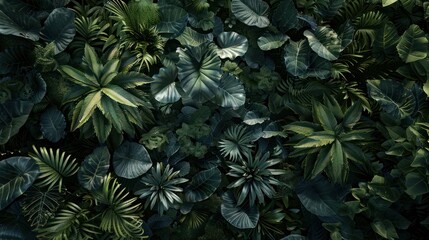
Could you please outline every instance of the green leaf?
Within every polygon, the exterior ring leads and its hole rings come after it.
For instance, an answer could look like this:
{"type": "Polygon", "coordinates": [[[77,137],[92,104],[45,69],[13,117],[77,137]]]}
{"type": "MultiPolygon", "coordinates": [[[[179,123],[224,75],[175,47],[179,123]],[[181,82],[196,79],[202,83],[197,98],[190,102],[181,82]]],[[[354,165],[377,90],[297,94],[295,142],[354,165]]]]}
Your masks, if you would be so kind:
{"type": "Polygon", "coordinates": [[[311,148],[320,147],[331,144],[335,141],[335,136],[333,131],[322,131],[320,132],[315,132],[310,135],[306,137],[295,145],[293,146],[296,148],[311,148]]]}
{"type": "Polygon", "coordinates": [[[293,122],[285,126],[284,125],[284,130],[287,130],[306,136],[312,135],[311,134],[316,131],[320,128],[320,125],[312,122],[304,121],[296,121],[298,122],[293,122]]]}
{"type": "Polygon", "coordinates": [[[39,34],[41,26],[39,21],[35,18],[27,14],[11,12],[12,13],[6,13],[0,9],[0,34],[8,35],[12,35],[29,39],[33,41],[39,41],[39,34]]]}
{"type": "Polygon", "coordinates": [[[57,142],[65,136],[66,123],[65,118],[62,112],[60,111],[55,107],[52,107],[48,109],[40,116],[40,121],[41,129],[43,136],[47,139],[52,142],[57,142]]]}
{"type": "Polygon", "coordinates": [[[222,196],[221,213],[224,218],[232,225],[237,228],[242,229],[248,229],[255,228],[258,222],[259,218],[259,214],[257,206],[237,206],[237,202],[235,198],[233,193],[227,190],[222,196]]]}
{"type": "Polygon", "coordinates": [[[324,26],[317,28],[314,33],[308,30],[304,30],[304,35],[308,40],[311,49],[315,52],[321,57],[328,60],[334,60],[338,59],[341,49],[341,44],[340,40],[334,30],[324,26]]]}
{"type": "Polygon", "coordinates": [[[425,32],[421,30],[418,25],[412,24],[404,33],[401,37],[396,47],[399,55],[402,60],[406,63],[414,62],[423,59],[427,57],[428,45],[428,40],[425,35],[425,32]]]}
{"type": "Polygon", "coordinates": [[[328,108],[317,101],[314,101],[312,105],[313,105],[313,117],[315,121],[321,124],[324,129],[333,131],[336,127],[337,123],[336,119],[332,112],[328,108]]]}
{"type": "Polygon", "coordinates": [[[99,86],[98,82],[90,76],[84,73],[79,70],[68,65],[63,65],[59,67],[60,72],[64,75],[68,76],[70,80],[74,83],[84,87],[97,87],[99,86]]]}
{"type": "Polygon", "coordinates": [[[389,239],[398,239],[399,237],[393,224],[390,220],[386,219],[382,219],[384,220],[377,220],[371,223],[371,226],[374,231],[378,234],[384,238],[389,239]]]}
{"type": "Polygon", "coordinates": [[[76,31],[74,24],[75,17],[73,12],[69,9],[65,8],[55,8],[50,14],[46,20],[42,29],[40,33],[42,39],[48,42],[54,42],[56,47],[55,52],[57,54],[63,51],[70,43],[74,38],[76,31]]]}
{"type": "Polygon", "coordinates": [[[350,20],[347,20],[345,23],[340,26],[340,30],[338,36],[341,41],[341,50],[339,51],[343,51],[347,46],[353,42],[353,38],[355,30],[350,20]]]}
{"type": "Polygon", "coordinates": [[[132,107],[137,107],[137,105],[141,105],[141,101],[136,97],[122,88],[116,85],[111,84],[101,89],[102,92],[111,99],[121,104],[126,105],[132,107]],[[137,98],[138,102],[136,100],[137,98]]]}
{"type": "Polygon", "coordinates": [[[341,9],[346,1],[344,0],[317,0],[319,1],[315,1],[315,12],[322,16],[324,19],[328,19],[332,18],[338,14],[340,9],[341,9]]]}
{"type": "MultiPolygon", "coordinates": [[[[84,49],[84,54],[83,61],[92,72],[97,79],[100,79],[103,68],[103,67],[98,56],[93,47],[86,43],[84,49]]],[[[95,80],[94,84],[96,82],[95,80]]],[[[99,86],[99,81],[98,84],[99,86]]]]}
{"type": "Polygon", "coordinates": [[[102,114],[100,110],[96,109],[93,114],[92,119],[92,125],[93,123],[95,133],[100,143],[104,143],[107,139],[111,132],[112,128],[112,123],[102,114]]]}
{"type": "Polygon", "coordinates": [[[280,239],[281,240],[304,240],[308,239],[304,236],[297,234],[291,234],[287,236],[280,239]]]}
{"type": "Polygon", "coordinates": [[[25,124],[31,111],[33,107],[33,103],[26,101],[8,101],[0,105],[0,145],[6,144],[12,136],[16,135],[21,127],[25,124]]]}
{"type": "MultiPolygon", "coordinates": [[[[99,91],[88,94],[83,101],[83,103],[78,116],[77,122],[72,123],[72,131],[73,131],[79,128],[89,120],[89,119],[92,115],[97,105],[101,101],[102,93],[101,91],[99,91]]],[[[74,111],[79,110],[77,107],[74,111]]]]}
{"type": "Polygon", "coordinates": [[[176,38],[182,45],[186,46],[190,46],[197,47],[206,42],[210,42],[213,41],[213,34],[202,34],[196,31],[189,27],[186,27],[182,34],[176,38]]]}
{"type": "Polygon", "coordinates": [[[406,188],[405,192],[411,196],[412,198],[416,198],[418,196],[425,194],[429,192],[429,188],[428,184],[427,177],[423,176],[423,175],[416,172],[411,172],[406,175],[405,180],[405,184],[406,188]]]}
{"type": "Polygon", "coordinates": [[[211,99],[217,95],[220,79],[222,75],[220,66],[221,62],[214,48],[206,44],[203,44],[197,47],[188,47],[185,49],[178,48],[178,51],[180,60],[177,64],[178,72],[178,77],[182,87],[186,94],[194,100],[198,102],[204,102],[211,99]]]}
{"type": "Polygon", "coordinates": [[[298,12],[296,8],[295,9],[294,1],[290,0],[284,0],[279,3],[277,7],[271,8],[273,9],[272,20],[272,24],[282,31],[282,32],[286,32],[291,29],[297,27],[298,21],[298,12]]]}
{"type": "Polygon", "coordinates": [[[416,105],[415,98],[413,94],[409,89],[404,87],[400,82],[391,80],[368,80],[367,84],[369,95],[380,104],[383,110],[389,114],[392,118],[397,119],[402,119],[414,113],[416,105]]]}
{"type": "Polygon", "coordinates": [[[176,80],[178,72],[176,66],[169,66],[167,67],[160,68],[159,73],[153,76],[154,81],[151,84],[151,91],[154,96],[156,100],[162,103],[173,103],[178,101],[181,97],[181,96],[177,88],[177,84],[176,80]]]}
{"type": "Polygon", "coordinates": [[[107,147],[98,147],[89,155],[85,157],[78,172],[78,179],[81,186],[90,191],[97,190],[102,184],[104,178],[107,174],[109,168],[110,162],[110,154],[107,147]]]}
{"type": "Polygon", "coordinates": [[[329,174],[334,182],[339,183],[344,183],[346,179],[348,172],[348,166],[347,161],[341,144],[337,139],[332,146],[331,149],[331,164],[329,165],[332,170],[332,174],[333,175],[329,174]]]}
{"type": "Polygon", "coordinates": [[[270,22],[268,18],[269,12],[269,5],[265,2],[261,0],[231,0],[231,10],[235,17],[240,21],[250,26],[255,26],[260,28],[264,28],[268,26],[270,22]]]}
{"type": "Polygon", "coordinates": [[[216,168],[206,170],[202,171],[194,175],[188,187],[185,191],[185,199],[189,202],[199,202],[208,199],[216,190],[219,186],[221,181],[221,172],[216,168]]]}
{"type": "Polygon", "coordinates": [[[0,210],[4,209],[18,197],[20,196],[32,185],[39,173],[39,169],[36,163],[31,158],[27,157],[13,157],[0,161],[0,210]]]}
{"type": "Polygon", "coordinates": [[[285,47],[285,52],[284,59],[287,71],[294,76],[299,76],[303,75],[307,73],[308,65],[308,57],[310,50],[309,44],[306,40],[302,40],[298,42],[290,41],[285,47]]]}
{"type": "Polygon", "coordinates": [[[174,5],[168,4],[163,4],[159,6],[160,17],[160,21],[157,26],[158,33],[170,39],[175,38],[181,34],[185,29],[188,19],[188,13],[182,8],[174,5]]]}
{"type": "Polygon", "coordinates": [[[397,2],[399,0],[382,0],[382,6],[385,7],[397,2]]]}
{"type": "Polygon", "coordinates": [[[360,101],[353,103],[353,105],[351,107],[346,110],[342,123],[343,126],[350,129],[360,120],[362,112],[362,106],[360,102],[360,101]]]}
{"type": "Polygon", "coordinates": [[[245,104],[246,98],[246,93],[244,88],[240,80],[233,76],[229,74],[224,74],[221,79],[219,86],[217,99],[220,106],[225,107],[231,107],[235,109],[245,104]]]}
{"type": "Polygon", "coordinates": [[[264,51],[268,51],[274,49],[276,49],[282,46],[289,38],[290,37],[286,35],[281,33],[274,34],[270,33],[266,34],[264,34],[264,35],[258,38],[257,43],[260,49],[264,51]]]}
{"type": "Polygon", "coordinates": [[[149,154],[144,146],[140,144],[132,142],[124,142],[121,146],[116,149],[113,155],[113,166],[116,174],[121,177],[129,179],[133,179],[138,177],[142,175],[148,171],[152,166],[152,162],[149,154]]]}
{"type": "Polygon", "coordinates": [[[217,53],[221,59],[229,58],[229,59],[233,60],[237,57],[242,56],[247,52],[248,47],[248,43],[247,38],[235,32],[221,32],[217,37],[217,42],[219,46],[218,50],[217,48],[217,53]]]}
{"type": "Polygon", "coordinates": [[[395,26],[392,22],[388,21],[378,30],[377,30],[374,41],[373,50],[373,54],[378,57],[385,57],[383,56],[392,57],[397,56],[396,54],[397,52],[396,47],[398,43],[400,38],[397,31],[395,26]]]}

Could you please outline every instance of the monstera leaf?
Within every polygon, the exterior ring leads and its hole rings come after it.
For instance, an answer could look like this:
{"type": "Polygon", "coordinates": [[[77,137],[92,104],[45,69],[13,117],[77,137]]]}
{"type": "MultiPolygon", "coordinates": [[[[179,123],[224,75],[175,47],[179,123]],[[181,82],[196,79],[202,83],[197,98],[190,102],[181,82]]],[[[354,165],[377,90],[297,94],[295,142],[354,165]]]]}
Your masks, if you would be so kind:
{"type": "Polygon", "coordinates": [[[375,100],[380,103],[382,109],[392,116],[393,118],[400,119],[404,118],[414,113],[416,105],[415,97],[410,89],[404,87],[401,83],[391,80],[369,80],[367,84],[369,95],[375,100]]]}
{"type": "Polygon", "coordinates": [[[425,33],[421,30],[419,26],[413,24],[407,29],[401,37],[396,47],[399,55],[402,60],[407,63],[414,62],[426,58],[428,49],[428,40],[425,35],[425,33]]]}
{"type": "Polygon", "coordinates": [[[306,40],[302,40],[298,42],[291,41],[286,45],[285,50],[285,54],[284,58],[287,71],[294,76],[299,76],[303,75],[307,72],[308,66],[308,57],[310,50],[309,44],[306,40]]]}
{"type": "Polygon", "coordinates": [[[260,49],[266,51],[279,48],[280,47],[290,38],[286,35],[281,33],[275,34],[271,34],[270,32],[269,34],[265,34],[262,36],[258,38],[257,43],[260,49]]]}
{"type": "Polygon", "coordinates": [[[152,162],[149,154],[144,146],[140,144],[132,142],[124,142],[121,146],[116,149],[113,155],[113,166],[116,174],[121,177],[131,179],[138,177],[147,172],[152,166],[152,162]]]}
{"type": "Polygon", "coordinates": [[[223,107],[228,107],[237,108],[243,105],[244,105],[246,99],[245,90],[239,79],[238,79],[231,75],[227,74],[226,74],[224,75],[223,75],[220,81],[218,96],[218,100],[217,102],[223,107]]]}
{"type": "Polygon", "coordinates": [[[239,56],[243,56],[246,52],[248,48],[248,43],[247,38],[235,32],[223,32],[217,36],[217,40],[219,47],[217,51],[219,57],[223,59],[228,58],[232,60],[239,56]]]}
{"type": "Polygon", "coordinates": [[[210,197],[216,190],[219,186],[221,181],[221,172],[216,168],[206,170],[202,171],[193,176],[192,180],[189,186],[185,191],[185,197],[187,201],[192,202],[197,202],[202,201],[210,197]]]}
{"type": "Polygon", "coordinates": [[[188,15],[186,11],[182,8],[174,5],[166,4],[160,6],[159,10],[160,14],[160,21],[157,26],[158,32],[162,35],[168,38],[174,38],[180,35],[184,30],[186,26],[188,19],[188,15]]]}
{"type": "Polygon", "coordinates": [[[13,157],[0,161],[0,210],[4,209],[8,205],[14,200],[21,195],[32,185],[39,173],[39,168],[33,159],[26,157],[13,157]]]}
{"type": "Polygon", "coordinates": [[[255,228],[259,220],[259,214],[258,209],[256,205],[252,206],[237,206],[237,202],[235,198],[233,193],[227,190],[222,196],[221,213],[224,218],[232,225],[237,228],[242,229],[248,229],[255,228]]]}
{"type": "Polygon", "coordinates": [[[0,105],[0,145],[7,143],[11,137],[18,133],[19,129],[25,124],[32,109],[33,105],[31,102],[25,101],[8,101],[0,105]]]}
{"type": "Polygon", "coordinates": [[[178,70],[178,77],[181,83],[183,90],[194,100],[200,102],[204,102],[211,99],[216,95],[218,88],[220,79],[222,75],[220,66],[221,62],[213,46],[207,44],[203,44],[197,47],[188,47],[184,49],[179,48],[177,51],[180,59],[177,64],[178,70]]]}
{"type": "Polygon", "coordinates": [[[29,39],[33,41],[39,40],[39,33],[41,26],[39,21],[35,18],[29,15],[21,13],[17,14],[16,12],[7,13],[1,10],[0,11],[0,34],[8,35],[12,35],[29,39]]]}
{"type": "Polygon", "coordinates": [[[81,186],[90,191],[98,189],[102,184],[103,179],[107,174],[109,168],[110,158],[110,154],[107,147],[97,147],[90,155],[86,156],[78,172],[78,176],[79,182],[81,186]]]}
{"type": "Polygon", "coordinates": [[[176,85],[177,69],[175,66],[167,66],[169,67],[164,67],[159,70],[159,73],[153,76],[154,81],[151,84],[151,91],[154,96],[156,100],[162,103],[173,103],[179,100],[181,97],[176,85]]]}
{"type": "Polygon", "coordinates": [[[57,142],[62,138],[65,136],[66,123],[65,118],[62,112],[60,111],[55,107],[52,107],[48,109],[41,115],[40,120],[41,129],[43,136],[47,139],[52,142],[57,142]]]}
{"type": "Polygon", "coordinates": [[[270,22],[268,18],[269,12],[269,5],[265,2],[261,0],[231,0],[231,10],[235,17],[239,20],[247,25],[251,26],[255,26],[260,28],[264,28],[268,26],[270,22]]]}
{"type": "Polygon", "coordinates": [[[325,26],[321,26],[323,27],[318,27],[314,33],[308,30],[304,30],[304,35],[308,40],[310,46],[313,51],[316,52],[319,56],[328,60],[334,60],[338,59],[340,52],[341,48],[341,44],[340,40],[335,32],[331,29],[325,26]]]}
{"type": "Polygon", "coordinates": [[[64,8],[55,8],[50,14],[46,20],[44,26],[41,30],[41,36],[43,40],[50,42],[54,42],[56,47],[55,53],[59,53],[63,51],[69,44],[73,39],[75,35],[76,31],[74,24],[74,14],[71,10],[64,8]]]}

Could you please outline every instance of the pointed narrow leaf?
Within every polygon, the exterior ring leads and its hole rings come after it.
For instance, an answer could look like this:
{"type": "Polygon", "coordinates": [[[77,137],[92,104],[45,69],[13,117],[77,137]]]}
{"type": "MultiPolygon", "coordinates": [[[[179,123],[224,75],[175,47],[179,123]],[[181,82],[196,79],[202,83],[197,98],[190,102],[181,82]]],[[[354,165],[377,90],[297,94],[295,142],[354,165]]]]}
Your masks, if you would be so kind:
{"type": "Polygon", "coordinates": [[[248,47],[248,43],[247,38],[235,32],[222,32],[224,33],[220,33],[217,37],[217,42],[219,46],[218,50],[217,48],[217,53],[221,59],[229,58],[229,59],[233,60],[237,57],[242,56],[247,52],[248,47]]]}
{"type": "Polygon", "coordinates": [[[314,33],[308,30],[304,30],[304,35],[308,40],[311,49],[315,52],[321,57],[328,60],[332,61],[338,59],[341,49],[341,43],[336,32],[332,29],[325,26],[317,28],[314,33]]]}
{"type": "Polygon", "coordinates": [[[80,112],[77,119],[77,123],[72,127],[72,131],[73,131],[80,127],[87,122],[92,115],[98,103],[100,102],[102,95],[101,91],[96,91],[98,92],[92,93],[87,95],[83,101],[82,108],[81,106],[80,112]]]}
{"type": "Polygon", "coordinates": [[[314,120],[321,124],[325,129],[330,130],[334,130],[337,123],[336,119],[333,114],[328,108],[317,101],[316,100],[313,104],[313,116],[315,116],[314,120]]]}
{"type": "Polygon", "coordinates": [[[132,107],[136,107],[138,106],[129,100],[134,100],[136,97],[130,93],[129,93],[120,87],[116,85],[110,84],[112,85],[108,85],[108,87],[102,88],[102,92],[111,99],[121,104],[126,105],[132,107]]]}

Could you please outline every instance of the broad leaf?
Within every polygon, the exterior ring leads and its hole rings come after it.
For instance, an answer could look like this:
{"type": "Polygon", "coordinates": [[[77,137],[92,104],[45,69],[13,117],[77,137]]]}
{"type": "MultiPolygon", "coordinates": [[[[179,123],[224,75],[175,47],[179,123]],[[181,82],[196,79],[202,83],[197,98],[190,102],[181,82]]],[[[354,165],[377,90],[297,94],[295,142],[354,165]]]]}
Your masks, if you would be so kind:
{"type": "Polygon", "coordinates": [[[248,43],[247,38],[235,32],[223,32],[217,36],[217,42],[219,46],[219,49],[217,49],[217,53],[219,57],[223,59],[228,58],[232,60],[234,60],[236,57],[243,56],[246,52],[248,48],[248,43]]]}
{"type": "Polygon", "coordinates": [[[81,186],[90,191],[98,189],[102,184],[102,182],[108,171],[110,163],[110,154],[107,147],[98,147],[89,155],[85,157],[78,172],[78,179],[81,186]]]}
{"type": "Polygon", "coordinates": [[[259,214],[257,206],[237,206],[237,202],[235,198],[233,193],[227,190],[222,196],[221,213],[224,218],[232,225],[237,228],[242,229],[248,229],[255,228],[259,220],[259,214]]]}
{"type": "Polygon", "coordinates": [[[180,36],[176,37],[176,38],[182,45],[187,46],[192,46],[197,47],[202,44],[206,42],[211,42],[213,39],[213,34],[209,33],[210,34],[202,34],[196,31],[189,27],[186,27],[185,29],[180,36]]]}
{"type": "Polygon", "coordinates": [[[13,157],[0,161],[0,210],[4,209],[7,206],[18,197],[21,195],[32,185],[39,173],[39,168],[33,159],[26,157],[13,157]]]}
{"type": "Polygon", "coordinates": [[[33,103],[26,101],[8,101],[0,105],[0,145],[6,144],[12,136],[18,133],[20,128],[25,124],[31,111],[33,107],[33,103]]]}
{"type": "Polygon", "coordinates": [[[308,30],[304,30],[304,35],[308,40],[311,49],[315,52],[321,57],[331,61],[336,60],[339,56],[341,49],[341,43],[336,32],[333,30],[325,26],[316,28],[314,33],[308,30]]]}
{"type": "Polygon", "coordinates": [[[188,19],[188,14],[183,8],[173,5],[168,4],[164,4],[159,7],[160,17],[160,21],[157,26],[157,29],[160,34],[168,38],[174,38],[180,35],[184,30],[186,26],[188,19]]]}
{"type": "Polygon", "coordinates": [[[417,198],[415,197],[420,196],[429,192],[429,187],[427,179],[427,177],[423,175],[416,172],[411,172],[406,175],[405,182],[406,190],[404,191],[412,197],[413,198],[417,198]]]}
{"type": "Polygon", "coordinates": [[[262,0],[231,0],[231,10],[235,17],[239,20],[247,25],[251,26],[255,26],[261,28],[267,27],[270,23],[268,18],[269,10],[269,5],[262,0]]]}
{"type": "Polygon", "coordinates": [[[391,57],[396,56],[396,46],[398,43],[399,39],[400,39],[395,26],[392,22],[389,21],[384,24],[376,33],[374,42],[373,51],[374,55],[378,57],[382,57],[387,56],[391,57]]]}
{"type": "Polygon", "coordinates": [[[199,202],[208,199],[216,190],[219,186],[221,181],[221,172],[217,168],[214,168],[202,171],[201,171],[194,175],[188,187],[185,191],[185,199],[190,202],[199,202]]]}
{"type": "Polygon", "coordinates": [[[428,49],[428,40],[425,35],[425,32],[422,31],[418,25],[413,24],[407,29],[401,37],[396,47],[399,55],[402,60],[406,63],[414,62],[422,59],[426,58],[428,49]]]}
{"type": "Polygon", "coordinates": [[[298,12],[296,8],[295,9],[294,1],[290,0],[283,0],[276,6],[278,7],[273,8],[272,20],[272,24],[278,28],[283,32],[285,32],[293,28],[296,28],[298,23],[298,12]]]}
{"type": "Polygon", "coordinates": [[[260,49],[266,51],[279,48],[279,47],[283,46],[283,44],[290,38],[286,35],[281,33],[275,34],[267,33],[269,34],[264,34],[264,35],[258,38],[257,43],[260,49]]]}
{"type": "Polygon", "coordinates": [[[176,85],[177,84],[176,80],[177,76],[177,68],[174,66],[169,66],[167,67],[160,68],[159,73],[153,76],[154,81],[151,84],[151,91],[154,96],[156,100],[162,103],[173,103],[179,100],[181,97],[176,85]]]}
{"type": "Polygon", "coordinates": [[[14,47],[8,48],[1,52],[0,53],[0,74],[6,74],[16,72],[21,68],[31,66],[33,63],[32,55],[31,50],[25,47],[19,46],[14,47]]]}
{"type": "Polygon", "coordinates": [[[315,12],[322,16],[324,19],[328,19],[332,18],[339,13],[339,11],[343,6],[346,1],[344,0],[317,0],[319,1],[315,1],[315,12]]]}
{"type": "Polygon", "coordinates": [[[39,21],[35,18],[31,16],[26,14],[13,12],[9,13],[6,13],[0,10],[0,34],[8,35],[12,35],[29,39],[33,41],[39,40],[39,34],[41,26],[39,21]]]}
{"type": "Polygon", "coordinates": [[[368,80],[367,84],[369,95],[381,105],[382,109],[392,116],[394,118],[401,119],[406,117],[414,113],[415,109],[416,102],[413,93],[409,89],[404,87],[400,82],[391,80],[368,80]]]}
{"type": "Polygon", "coordinates": [[[228,107],[237,108],[243,105],[244,105],[246,98],[245,90],[240,80],[229,74],[224,74],[221,79],[220,81],[217,99],[218,99],[218,104],[223,107],[228,107]]]}
{"type": "Polygon", "coordinates": [[[104,143],[107,139],[112,129],[112,123],[102,114],[100,110],[96,109],[93,114],[92,119],[92,123],[94,127],[94,131],[100,143],[104,143]]]}
{"type": "Polygon", "coordinates": [[[395,227],[391,221],[387,219],[382,219],[384,220],[377,220],[371,223],[371,226],[374,231],[381,236],[386,239],[398,239],[399,237],[396,231],[395,227]]]}
{"type": "Polygon", "coordinates": [[[57,142],[65,136],[66,123],[65,118],[62,112],[60,111],[55,107],[52,107],[48,109],[41,115],[40,120],[41,129],[43,136],[47,139],[52,142],[57,142]]]}
{"type": "Polygon", "coordinates": [[[133,179],[138,177],[142,175],[148,171],[152,166],[152,162],[149,154],[144,146],[140,144],[132,142],[124,142],[121,146],[116,149],[113,155],[113,166],[116,174],[121,177],[129,179],[133,179]]]}
{"type": "Polygon", "coordinates": [[[220,70],[221,61],[218,56],[215,49],[211,46],[206,44],[203,44],[197,47],[188,47],[184,49],[179,48],[177,51],[180,59],[177,64],[178,70],[178,77],[182,87],[186,94],[187,94],[194,100],[198,102],[204,102],[211,99],[216,96],[221,76],[221,68],[220,70]]]}
{"type": "Polygon", "coordinates": [[[398,1],[399,0],[382,0],[382,6],[385,7],[390,5],[398,1]]]}
{"type": "Polygon", "coordinates": [[[287,71],[294,76],[299,76],[303,75],[307,72],[308,66],[308,56],[310,51],[310,47],[307,41],[306,40],[302,40],[298,42],[290,41],[285,47],[285,52],[284,59],[287,71]]]}
{"type": "Polygon", "coordinates": [[[66,8],[55,8],[50,14],[46,20],[42,29],[41,30],[41,35],[42,39],[48,42],[54,42],[56,47],[55,53],[59,53],[63,51],[69,44],[74,38],[76,31],[74,24],[74,13],[70,10],[66,8]]]}

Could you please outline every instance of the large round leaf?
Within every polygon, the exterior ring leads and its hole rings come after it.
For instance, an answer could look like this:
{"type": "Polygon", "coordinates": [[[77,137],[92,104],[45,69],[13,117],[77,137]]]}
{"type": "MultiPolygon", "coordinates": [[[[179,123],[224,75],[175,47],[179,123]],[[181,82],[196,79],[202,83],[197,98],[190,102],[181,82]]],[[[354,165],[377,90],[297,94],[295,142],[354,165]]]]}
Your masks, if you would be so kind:
{"type": "Polygon", "coordinates": [[[23,14],[10,13],[4,12],[0,9],[0,34],[8,35],[12,35],[29,39],[33,41],[39,41],[40,22],[35,18],[29,15],[23,14]]]}
{"type": "Polygon", "coordinates": [[[37,177],[39,173],[39,168],[35,161],[28,157],[12,157],[7,159],[0,161],[0,210],[5,208],[8,205],[14,200],[25,192],[33,183],[37,177]]]}
{"type": "Polygon", "coordinates": [[[69,44],[73,39],[75,35],[76,31],[74,24],[74,13],[70,10],[66,8],[55,8],[50,14],[46,20],[44,26],[41,31],[41,37],[46,41],[55,43],[56,48],[55,52],[58,53],[63,51],[69,44]]]}
{"type": "Polygon", "coordinates": [[[399,55],[402,60],[407,63],[414,62],[426,58],[428,49],[428,40],[425,35],[425,33],[421,30],[419,26],[413,24],[407,29],[401,37],[396,47],[399,55]]]}
{"type": "Polygon", "coordinates": [[[66,124],[65,118],[62,112],[60,111],[55,107],[52,107],[48,109],[41,115],[40,120],[41,129],[43,136],[47,139],[52,142],[57,142],[62,138],[65,136],[65,132],[66,124]]]}
{"type": "Polygon", "coordinates": [[[109,168],[110,162],[110,154],[107,147],[99,147],[94,150],[90,155],[86,156],[79,170],[78,175],[78,179],[82,187],[90,191],[95,190],[101,186],[103,179],[107,174],[109,168]]]}
{"type": "Polygon", "coordinates": [[[310,49],[307,41],[306,40],[302,40],[298,42],[291,41],[286,45],[285,50],[285,54],[284,58],[287,71],[294,76],[299,76],[303,75],[307,72],[308,66],[308,57],[310,49]]]}
{"type": "Polygon", "coordinates": [[[218,104],[223,107],[228,107],[237,108],[245,104],[246,96],[244,88],[240,80],[233,76],[229,74],[224,74],[221,79],[219,87],[218,97],[218,104]]]}
{"type": "Polygon", "coordinates": [[[275,34],[274,34],[268,33],[270,34],[265,34],[262,36],[258,38],[257,43],[260,49],[266,51],[278,48],[282,46],[289,38],[287,35],[281,33],[275,34]]]}
{"type": "Polygon", "coordinates": [[[217,36],[217,40],[219,47],[217,51],[219,57],[223,59],[228,58],[232,60],[239,56],[243,56],[246,52],[248,48],[248,43],[247,38],[235,32],[223,32],[217,36]]]}
{"type": "Polygon", "coordinates": [[[31,111],[33,107],[33,103],[26,101],[7,101],[0,105],[0,145],[6,144],[12,136],[18,133],[20,128],[25,124],[31,111]]]}
{"type": "Polygon", "coordinates": [[[341,47],[341,43],[336,32],[331,29],[325,26],[319,27],[314,31],[314,33],[308,30],[304,30],[304,36],[308,39],[311,49],[315,52],[321,57],[331,61],[338,59],[340,53],[341,47]]]}
{"type": "Polygon", "coordinates": [[[150,156],[144,146],[140,144],[132,142],[124,142],[121,146],[117,148],[113,155],[113,165],[115,173],[119,176],[124,178],[131,179],[138,177],[147,172],[152,166],[152,162],[150,156]]]}
{"type": "Polygon", "coordinates": [[[184,30],[186,26],[188,19],[188,14],[184,9],[174,5],[166,4],[161,6],[159,9],[160,15],[160,21],[157,26],[158,32],[162,35],[168,38],[174,38],[181,34],[184,30]]]}
{"type": "Polygon", "coordinates": [[[269,5],[265,2],[261,0],[232,0],[231,5],[231,10],[237,19],[249,26],[255,26],[261,28],[267,27],[270,23],[268,18],[269,12],[269,5]]]}
{"type": "Polygon", "coordinates": [[[242,229],[248,229],[255,228],[258,222],[259,218],[259,212],[257,206],[237,206],[237,202],[232,192],[228,191],[222,195],[221,213],[224,218],[232,225],[237,228],[242,229]]]}
{"type": "Polygon", "coordinates": [[[156,100],[162,103],[173,103],[179,100],[181,97],[176,85],[177,69],[175,66],[167,66],[169,67],[164,67],[159,70],[159,73],[153,76],[154,81],[151,84],[151,91],[154,96],[156,100]]]}
{"type": "Polygon", "coordinates": [[[192,180],[190,184],[185,193],[185,197],[187,201],[192,202],[197,202],[202,201],[209,198],[216,190],[219,186],[221,181],[221,175],[220,171],[216,168],[206,170],[202,171],[193,176],[192,180]]]}
{"type": "Polygon", "coordinates": [[[186,94],[187,94],[195,101],[200,102],[204,102],[215,97],[218,90],[219,82],[222,75],[220,66],[221,62],[216,52],[212,46],[205,44],[203,44],[197,47],[188,47],[184,49],[179,48],[177,51],[180,59],[177,65],[179,71],[178,76],[181,82],[181,85],[186,94]]]}

